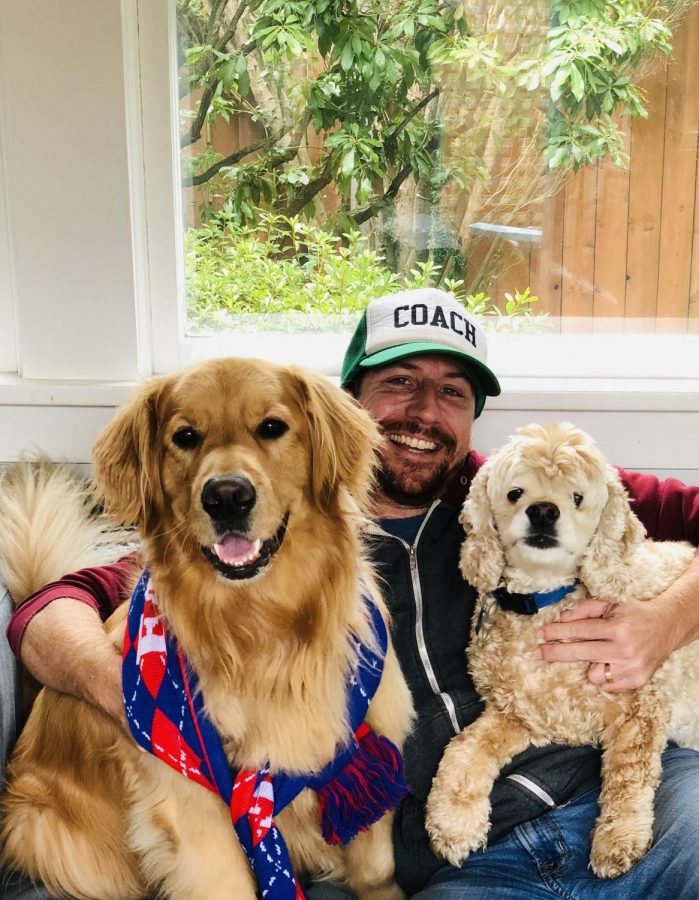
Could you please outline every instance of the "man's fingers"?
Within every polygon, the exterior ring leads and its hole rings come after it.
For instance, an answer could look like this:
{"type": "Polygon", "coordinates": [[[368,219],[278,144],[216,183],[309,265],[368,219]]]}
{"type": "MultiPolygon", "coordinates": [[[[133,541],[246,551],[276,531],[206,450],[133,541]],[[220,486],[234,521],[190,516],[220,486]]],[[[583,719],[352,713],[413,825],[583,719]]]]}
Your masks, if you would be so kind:
{"type": "Polygon", "coordinates": [[[611,629],[609,621],[600,617],[592,618],[586,618],[568,622],[561,621],[545,625],[538,632],[540,639],[547,642],[568,642],[575,641],[608,640],[614,639],[614,633],[611,629]]]}
{"type": "Polygon", "coordinates": [[[605,663],[596,662],[590,664],[588,671],[588,679],[602,690],[609,693],[619,693],[635,689],[642,686],[646,680],[639,672],[623,672],[621,664],[609,663],[609,679],[605,673],[605,663]]]}
{"type": "Polygon", "coordinates": [[[578,640],[569,642],[555,642],[539,645],[540,658],[548,662],[559,662],[586,661],[604,663],[609,655],[609,646],[607,642],[601,641],[582,641],[578,640]]]}
{"type": "Polygon", "coordinates": [[[560,622],[570,622],[585,619],[603,618],[608,615],[611,604],[607,602],[594,598],[587,598],[579,603],[576,607],[563,612],[560,617],[560,622]]]}

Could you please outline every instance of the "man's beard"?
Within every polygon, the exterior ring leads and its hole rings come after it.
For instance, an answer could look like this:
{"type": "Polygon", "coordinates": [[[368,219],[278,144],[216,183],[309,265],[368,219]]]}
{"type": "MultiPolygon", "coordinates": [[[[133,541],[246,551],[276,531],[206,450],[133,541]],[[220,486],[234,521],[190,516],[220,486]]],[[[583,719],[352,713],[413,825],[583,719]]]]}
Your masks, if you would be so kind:
{"type": "Polygon", "coordinates": [[[382,422],[382,430],[384,434],[399,433],[419,435],[421,439],[432,440],[441,444],[447,452],[447,458],[436,468],[430,469],[428,460],[416,460],[413,465],[402,465],[399,470],[390,469],[388,460],[384,457],[377,477],[378,485],[386,498],[402,506],[417,508],[425,508],[440,496],[449,481],[458,461],[452,459],[455,445],[453,438],[436,428],[421,429],[412,422],[382,422]]]}

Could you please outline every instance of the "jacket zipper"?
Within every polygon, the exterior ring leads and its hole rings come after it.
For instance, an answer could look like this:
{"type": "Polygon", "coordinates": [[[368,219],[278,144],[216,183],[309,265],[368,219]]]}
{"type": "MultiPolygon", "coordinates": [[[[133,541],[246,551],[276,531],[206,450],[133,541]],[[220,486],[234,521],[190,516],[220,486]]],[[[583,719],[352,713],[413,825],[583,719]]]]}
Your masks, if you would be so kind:
{"type": "Polygon", "coordinates": [[[370,530],[399,540],[408,552],[411,578],[416,610],[415,638],[422,667],[432,691],[440,698],[449,717],[454,734],[458,734],[461,730],[456,713],[454,702],[448,693],[441,691],[430,659],[424,633],[423,612],[424,608],[417,562],[416,549],[422,533],[430,516],[441,501],[437,500],[430,506],[418,530],[413,546],[397,536],[392,535],[375,525],[370,530]]]}
{"type": "Polygon", "coordinates": [[[507,776],[507,779],[517,783],[530,793],[534,795],[552,809],[556,808],[557,804],[548,792],[526,776],[518,773],[514,773],[507,776]]]}

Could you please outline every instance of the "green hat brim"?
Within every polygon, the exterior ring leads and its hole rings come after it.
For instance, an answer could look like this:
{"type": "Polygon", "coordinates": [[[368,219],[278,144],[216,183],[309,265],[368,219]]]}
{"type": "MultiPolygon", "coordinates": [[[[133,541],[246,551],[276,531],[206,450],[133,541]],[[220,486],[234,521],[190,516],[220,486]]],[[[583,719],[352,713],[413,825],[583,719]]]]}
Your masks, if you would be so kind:
{"type": "Polygon", "coordinates": [[[371,368],[389,363],[406,357],[424,353],[437,353],[455,357],[462,363],[467,371],[478,383],[473,387],[477,389],[475,417],[479,415],[483,408],[485,401],[485,396],[498,396],[501,392],[501,387],[494,373],[484,364],[472,356],[447,348],[442,344],[430,342],[412,342],[384,349],[377,352],[361,360],[355,370],[344,380],[348,382],[355,376],[359,368],[371,368]]]}

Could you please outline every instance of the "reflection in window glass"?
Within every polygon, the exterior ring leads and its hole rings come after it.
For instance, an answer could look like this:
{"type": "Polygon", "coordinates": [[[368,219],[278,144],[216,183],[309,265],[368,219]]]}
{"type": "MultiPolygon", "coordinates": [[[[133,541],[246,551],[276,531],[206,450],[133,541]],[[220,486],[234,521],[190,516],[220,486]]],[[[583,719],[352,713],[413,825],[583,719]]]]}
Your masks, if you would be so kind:
{"type": "Polygon", "coordinates": [[[400,0],[178,0],[179,78],[188,322],[188,332],[346,330],[370,297],[408,286],[443,285],[497,327],[526,331],[699,331],[699,237],[695,236],[699,87],[693,69],[699,46],[699,6],[684,0],[656,3],[645,0],[555,0],[551,2],[400,0]]]}

